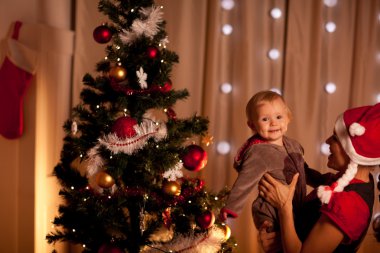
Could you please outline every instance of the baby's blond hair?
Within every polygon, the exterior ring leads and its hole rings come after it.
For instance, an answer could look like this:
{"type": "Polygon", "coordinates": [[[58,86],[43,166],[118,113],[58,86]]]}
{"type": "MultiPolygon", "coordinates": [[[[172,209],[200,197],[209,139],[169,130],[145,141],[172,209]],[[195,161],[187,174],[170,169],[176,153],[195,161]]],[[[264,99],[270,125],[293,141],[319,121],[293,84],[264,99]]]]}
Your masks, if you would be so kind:
{"type": "Polygon", "coordinates": [[[253,121],[255,116],[256,116],[256,111],[257,107],[260,102],[265,101],[271,102],[277,99],[280,99],[284,104],[286,108],[286,110],[288,114],[289,120],[291,119],[292,115],[292,114],[284,99],[281,95],[276,92],[269,90],[265,90],[257,93],[251,97],[246,106],[246,116],[248,121],[253,121]]]}

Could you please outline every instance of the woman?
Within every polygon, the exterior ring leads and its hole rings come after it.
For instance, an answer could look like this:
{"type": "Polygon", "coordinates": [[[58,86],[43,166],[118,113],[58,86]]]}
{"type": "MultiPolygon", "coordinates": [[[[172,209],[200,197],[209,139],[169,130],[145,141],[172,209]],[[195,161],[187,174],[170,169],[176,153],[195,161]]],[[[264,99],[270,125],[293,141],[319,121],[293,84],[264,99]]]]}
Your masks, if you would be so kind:
{"type": "Polygon", "coordinates": [[[339,172],[335,176],[339,179],[329,186],[320,186],[308,195],[308,200],[303,211],[306,217],[303,227],[297,229],[302,231],[300,238],[296,232],[292,211],[292,200],[298,175],[294,176],[290,186],[284,185],[272,178],[269,174],[265,174],[259,185],[260,194],[271,204],[277,208],[279,214],[281,237],[284,252],[288,253],[299,252],[356,252],[369,227],[372,215],[374,196],[374,183],[370,172],[380,164],[380,103],[373,106],[367,106],[346,110],[336,121],[333,135],[327,139],[331,154],[328,159],[327,166],[339,172]]]}

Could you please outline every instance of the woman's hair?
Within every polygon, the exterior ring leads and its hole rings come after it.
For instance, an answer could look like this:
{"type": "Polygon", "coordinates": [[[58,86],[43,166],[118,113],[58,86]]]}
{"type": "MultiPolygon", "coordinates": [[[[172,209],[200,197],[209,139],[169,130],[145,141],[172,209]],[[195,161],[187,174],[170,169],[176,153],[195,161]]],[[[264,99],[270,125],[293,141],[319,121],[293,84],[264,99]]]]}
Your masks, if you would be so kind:
{"type": "Polygon", "coordinates": [[[286,110],[288,114],[289,119],[293,118],[292,117],[292,114],[284,99],[281,95],[276,92],[268,90],[264,90],[266,91],[261,91],[252,96],[250,100],[248,102],[246,106],[246,116],[248,121],[252,121],[254,116],[256,115],[256,110],[259,103],[263,101],[271,102],[276,100],[279,99],[283,102],[286,108],[286,110]]]}

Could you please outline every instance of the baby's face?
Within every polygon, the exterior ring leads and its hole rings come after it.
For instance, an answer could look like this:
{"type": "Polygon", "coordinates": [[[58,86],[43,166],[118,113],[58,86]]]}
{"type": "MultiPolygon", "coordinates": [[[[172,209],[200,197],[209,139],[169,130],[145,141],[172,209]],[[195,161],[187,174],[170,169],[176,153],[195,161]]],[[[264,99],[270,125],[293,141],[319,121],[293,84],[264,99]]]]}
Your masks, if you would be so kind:
{"type": "Polygon", "coordinates": [[[287,108],[281,99],[276,99],[272,101],[263,101],[258,104],[256,110],[256,114],[253,118],[253,121],[248,123],[251,128],[262,137],[271,143],[283,146],[282,145],[282,138],[287,131],[289,120],[290,122],[287,108]]]}

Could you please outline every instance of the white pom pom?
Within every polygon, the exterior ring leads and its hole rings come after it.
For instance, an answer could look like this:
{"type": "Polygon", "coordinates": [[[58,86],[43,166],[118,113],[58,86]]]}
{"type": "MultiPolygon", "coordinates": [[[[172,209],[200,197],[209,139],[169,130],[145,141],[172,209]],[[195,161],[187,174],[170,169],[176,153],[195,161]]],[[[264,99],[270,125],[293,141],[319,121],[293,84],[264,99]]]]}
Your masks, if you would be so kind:
{"type": "Polygon", "coordinates": [[[356,136],[360,136],[364,134],[365,132],[365,128],[361,125],[360,124],[355,122],[356,123],[351,124],[349,128],[350,135],[353,137],[356,136]]]}
{"type": "Polygon", "coordinates": [[[331,198],[332,194],[332,190],[327,186],[322,186],[324,185],[318,187],[318,189],[317,194],[319,198],[323,204],[328,204],[331,198]]]}

